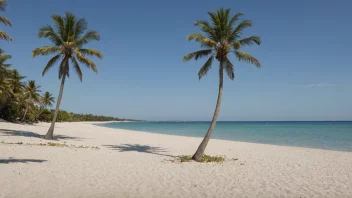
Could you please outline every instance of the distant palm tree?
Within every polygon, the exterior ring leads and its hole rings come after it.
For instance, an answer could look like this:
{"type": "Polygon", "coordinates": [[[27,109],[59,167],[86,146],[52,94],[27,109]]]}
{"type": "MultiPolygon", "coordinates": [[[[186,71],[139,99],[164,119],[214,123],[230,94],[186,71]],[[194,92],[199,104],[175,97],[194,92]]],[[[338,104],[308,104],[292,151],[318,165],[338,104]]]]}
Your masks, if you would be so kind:
{"type": "Polygon", "coordinates": [[[38,35],[41,38],[48,38],[55,46],[44,46],[33,50],[33,57],[40,55],[47,55],[56,54],[49,61],[41,74],[43,75],[60,60],[59,71],[59,79],[61,79],[61,83],[60,90],[55,111],[51,125],[44,139],[53,139],[54,128],[62,97],[66,75],[69,78],[69,63],[70,61],[80,80],[82,81],[82,73],[79,62],[96,72],[98,71],[95,63],[88,59],[86,56],[95,56],[103,60],[103,55],[98,50],[85,48],[82,47],[91,41],[100,39],[100,35],[95,31],[88,31],[84,34],[87,29],[87,23],[85,19],[78,19],[72,14],[66,11],[66,15],[62,17],[58,15],[53,15],[52,18],[55,24],[54,28],[49,25],[44,26],[40,28],[38,35]]]}
{"type": "Polygon", "coordinates": [[[195,26],[199,27],[203,33],[193,33],[188,36],[189,41],[194,40],[200,44],[203,50],[190,53],[183,58],[184,62],[193,59],[197,60],[203,57],[209,57],[198,73],[199,79],[205,76],[211,67],[213,62],[214,58],[219,62],[219,89],[217,102],[212,121],[204,139],[202,141],[192,159],[200,161],[204,153],[204,151],[211,137],[220,110],[223,88],[223,76],[224,70],[232,81],[234,78],[234,67],[229,58],[229,54],[233,52],[239,61],[245,61],[260,67],[260,64],[258,60],[247,53],[239,51],[241,47],[248,46],[252,44],[257,44],[258,46],[261,42],[259,36],[253,36],[245,38],[242,38],[242,34],[244,29],[252,26],[252,22],[249,20],[245,20],[238,22],[239,17],[243,15],[242,13],[238,13],[232,16],[230,9],[221,9],[223,8],[217,10],[217,12],[207,12],[212,22],[202,21],[196,21],[195,26]]]}
{"type": "Polygon", "coordinates": [[[39,102],[40,98],[39,92],[41,92],[40,87],[42,86],[37,86],[34,80],[30,80],[26,86],[25,89],[25,99],[26,107],[24,115],[22,119],[22,123],[23,122],[28,111],[30,104],[31,106],[34,102],[35,103],[39,102]]]}
{"type": "MultiPolygon", "coordinates": [[[[0,31],[0,39],[10,41],[12,41],[12,39],[6,32],[2,31],[0,31]]],[[[7,26],[12,26],[12,24],[7,18],[0,16],[0,22],[7,26]]],[[[7,6],[7,0],[0,0],[0,11],[5,11],[7,6]]],[[[1,48],[0,51],[2,51],[1,48]]]]}
{"type": "Polygon", "coordinates": [[[49,106],[50,107],[52,106],[55,101],[55,97],[53,97],[51,93],[47,91],[47,93],[46,91],[41,99],[41,104],[40,111],[35,117],[35,121],[45,109],[45,108],[49,106]]]}

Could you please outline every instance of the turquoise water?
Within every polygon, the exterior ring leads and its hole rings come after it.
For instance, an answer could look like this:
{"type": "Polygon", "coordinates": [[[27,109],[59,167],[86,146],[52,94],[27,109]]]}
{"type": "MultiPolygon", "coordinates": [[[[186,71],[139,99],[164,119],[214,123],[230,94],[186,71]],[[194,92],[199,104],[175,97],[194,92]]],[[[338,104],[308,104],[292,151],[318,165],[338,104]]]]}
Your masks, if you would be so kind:
{"type": "MultiPolygon", "coordinates": [[[[217,123],[212,138],[217,139],[269,144],[280,145],[315,148],[332,150],[347,151],[352,152],[352,122],[220,122],[217,123]]],[[[101,126],[138,131],[175,135],[199,137],[204,137],[205,134],[209,126],[210,122],[117,122],[113,123],[99,124],[101,126]]]]}

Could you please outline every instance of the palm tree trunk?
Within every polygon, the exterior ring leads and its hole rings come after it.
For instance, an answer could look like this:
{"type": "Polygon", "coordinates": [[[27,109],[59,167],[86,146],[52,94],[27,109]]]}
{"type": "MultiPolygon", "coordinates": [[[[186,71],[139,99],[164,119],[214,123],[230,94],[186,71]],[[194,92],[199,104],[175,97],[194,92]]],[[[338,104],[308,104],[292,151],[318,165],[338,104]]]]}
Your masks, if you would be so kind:
{"type": "Polygon", "coordinates": [[[44,106],[39,109],[41,109],[39,113],[35,116],[33,121],[35,121],[38,117],[39,119],[40,114],[44,111],[45,107],[44,106]]]}
{"type": "Polygon", "coordinates": [[[47,133],[44,138],[44,139],[51,140],[53,139],[54,128],[57,117],[59,110],[60,105],[63,93],[65,80],[66,76],[65,73],[62,78],[61,87],[60,85],[60,90],[58,98],[56,107],[53,118],[51,125],[47,133]]]}
{"type": "Polygon", "coordinates": [[[24,120],[28,110],[29,106],[29,102],[28,102],[24,115],[21,122],[23,123],[24,120]]]}
{"type": "Polygon", "coordinates": [[[192,159],[196,161],[200,161],[201,160],[207,145],[211,137],[213,130],[215,127],[218,116],[220,109],[222,97],[223,87],[223,63],[224,62],[220,61],[219,78],[219,86],[218,97],[216,106],[212,121],[211,122],[210,126],[203,140],[199,146],[196,152],[192,157],[192,159]]]}

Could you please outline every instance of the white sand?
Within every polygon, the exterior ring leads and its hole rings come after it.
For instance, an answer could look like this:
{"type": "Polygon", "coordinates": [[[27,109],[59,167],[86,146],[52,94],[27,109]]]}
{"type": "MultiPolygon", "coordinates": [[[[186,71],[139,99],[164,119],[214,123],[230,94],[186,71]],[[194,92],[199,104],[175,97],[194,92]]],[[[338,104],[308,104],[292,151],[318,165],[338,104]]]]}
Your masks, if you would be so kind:
{"type": "MultiPolygon", "coordinates": [[[[56,135],[67,136],[57,142],[76,145],[97,146],[101,149],[85,148],[68,148],[28,145],[13,145],[0,143],[0,197],[154,197],[352,197],[352,152],[343,152],[248,143],[217,140],[211,140],[205,153],[213,155],[226,155],[227,161],[221,164],[175,163],[167,161],[178,155],[193,154],[201,140],[197,138],[173,136],[113,129],[96,126],[89,123],[58,123],[55,131],[56,135]],[[116,148],[107,147],[102,145],[111,145],[116,148]],[[41,162],[29,160],[46,160],[41,162]],[[231,158],[239,158],[236,162],[231,158]]],[[[0,122],[0,142],[46,143],[46,141],[36,137],[24,137],[39,134],[44,135],[50,124],[42,123],[35,126],[19,125],[0,122]]]]}

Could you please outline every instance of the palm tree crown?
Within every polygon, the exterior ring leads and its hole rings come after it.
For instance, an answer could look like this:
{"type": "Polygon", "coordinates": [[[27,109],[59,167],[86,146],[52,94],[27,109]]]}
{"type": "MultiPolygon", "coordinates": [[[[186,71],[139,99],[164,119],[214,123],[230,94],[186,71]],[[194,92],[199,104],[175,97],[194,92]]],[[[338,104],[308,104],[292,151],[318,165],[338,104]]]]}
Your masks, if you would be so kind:
{"type": "Polygon", "coordinates": [[[200,28],[203,33],[193,33],[188,36],[188,41],[194,40],[200,44],[203,50],[190,53],[183,58],[184,62],[194,59],[197,60],[201,58],[210,56],[198,73],[199,79],[205,76],[211,67],[214,58],[219,61],[222,62],[225,70],[230,79],[234,80],[234,66],[230,61],[228,55],[229,53],[233,52],[239,61],[246,61],[260,67],[260,64],[258,60],[247,53],[240,51],[241,47],[254,44],[261,45],[260,37],[256,36],[253,36],[245,38],[241,38],[244,29],[252,26],[252,22],[249,20],[245,20],[238,22],[239,17],[243,15],[242,13],[238,13],[230,17],[230,9],[220,9],[216,12],[207,12],[211,19],[211,23],[202,20],[196,21],[194,25],[200,28]]]}
{"type": "Polygon", "coordinates": [[[99,58],[99,59],[103,59],[103,55],[97,50],[84,48],[82,47],[90,41],[91,41],[100,39],[100,35],[95,31],[87,31],[83,36],[83,34],[87,29],[87,23],[85,19],[77,19],[73,14],[66,12],[65,18],[58,15],[53,15],[52,18],[55,24],[54,28],[49,25],[43,26],[39,31],[38,36],[41,38],[48,38],[55,46],[44,46],[33,50],[33,57],[40,55],[44,55],[55,54],[48,62],[42,73],[43,76],[55,63],[61,60],[59,68],[59,80],[64,76],[69,77],[70,72],[69,67],[69,60],[73,64],[73,68],[74,68],[78,76],[81,81],[83,76],[79,63],[81,63],[96,72],[98,71],[95,63],[88,59],[86,56],[95,56],[99,58]]]}
{"type": "Polygon", "coordinates": [[[33,102],[39,102],[40,100],[40,96],[39,92],[41,92],[40,87],[41,89],[41,86],[37,86],[34,80],[30,80],[29,82],[28,80],[28,83],[25,88],[25,98],[33,102]]]}
{"type": "Polygon", "coordinates": [[[53,97],[51,93],[47,91],[47,93],[46,91],[41,99],[41,102],[43,107],[47,107],[47,106],[51,107],[55,101],[55,97],[53,97]]]}

